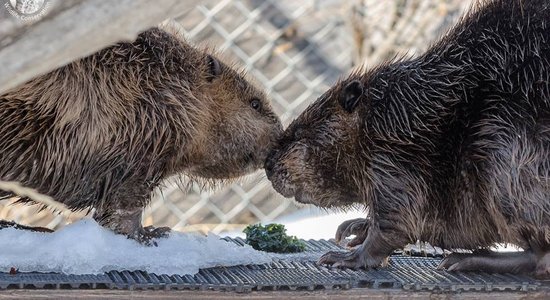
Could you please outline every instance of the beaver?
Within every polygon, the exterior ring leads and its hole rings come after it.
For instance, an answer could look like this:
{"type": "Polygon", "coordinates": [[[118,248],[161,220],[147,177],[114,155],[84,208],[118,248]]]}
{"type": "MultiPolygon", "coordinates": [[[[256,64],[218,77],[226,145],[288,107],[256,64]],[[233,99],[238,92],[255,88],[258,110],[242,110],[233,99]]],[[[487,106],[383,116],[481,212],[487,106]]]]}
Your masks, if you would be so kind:
{"type": "Polygon", "coordinates": [[[392,252],[418,240],[456,252],[442,261],[440,269],[460,271],[510,272],[548,277],[550,266],[550,0],[495,0],[478,2],[452,29],[420,55],[411,57],[398,57],[368,70],[358,69],[326,91],[290,124],[266,160],[265,170],[276,191],[299,202],[330,208],[346,208],[355,205],[368,208],[367,218],[347,221],[337,229],[336,240],[355,234],[354,244],[359,246],[347,252],[328,252],[318,260],[320,264],[352,268],[383,266],[392,252]],[[525,250],[512,253],[499,253],[488,251],[496,243],[511,243],[525,250]],[[458,254],[456,249],[469,249],[471,253],[458,254]]]}
{"type": "MultiPolygon", "coordinates": [[[[194,180],[217,183],[236,178],[262,168],[269,150],[283,130],[280,120],[273,111],[265,93],[246,78],[245,73],[221,61],[210,47],[192,46],[173,22],[142,31],[133,42],[121,42],[35,78],[20,86],[0,95],[0,180],[17,182],[55,199],[74,211],[94,209],[93,218],[103,226],[148,245],[155,243],[154,238],[165,236],[170,228],[143,228],[141,221],[142,210],[150,201],[152,192],[165,178],[183,174],[194,180]]],[[[13,197],[9,192],[3,192],[1,198],[13,197]]],[[[31,202],[23,197],[22,202],[31,202]]]]}

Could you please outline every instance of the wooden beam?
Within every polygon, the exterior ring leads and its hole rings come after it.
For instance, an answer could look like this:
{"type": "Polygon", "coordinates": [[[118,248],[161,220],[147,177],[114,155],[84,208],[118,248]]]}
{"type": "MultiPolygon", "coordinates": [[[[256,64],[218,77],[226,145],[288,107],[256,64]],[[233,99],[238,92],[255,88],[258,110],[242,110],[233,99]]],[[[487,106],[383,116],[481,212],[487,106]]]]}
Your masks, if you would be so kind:
{"type": "Polygon", "coordinates": [[[4,4],[10,1],[0,0],[0,94],[39,75],[43,74],[73,61],[91,54],[107,46],[120,41],[131,41],[142,31],[158,24],[168,18],[172,18],[192,9],[202,1],[198,0],[155,0],[46,0],[50,3],[41,19],[29,23],[9,14],[4,4]]]}

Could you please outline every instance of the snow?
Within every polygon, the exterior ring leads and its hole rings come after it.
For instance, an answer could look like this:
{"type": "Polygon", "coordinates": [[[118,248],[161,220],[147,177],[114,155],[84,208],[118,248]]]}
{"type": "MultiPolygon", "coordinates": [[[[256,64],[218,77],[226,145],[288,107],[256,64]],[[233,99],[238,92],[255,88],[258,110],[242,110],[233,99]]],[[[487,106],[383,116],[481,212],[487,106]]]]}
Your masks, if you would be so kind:
{"type": "MultiPolygon", "coordinates": [[[[158,247],[146,247],[121,235],[117,235],[99,225],[93,219],[84,219],[67,226],[53,233],[41,233],[8,228],[0,230],[0,271],[7,272],[12,267],[18,268],[20,272],[55,272],[67,274],[100,274],[113,270],[141,270],[158,274],[196,274],[200,268],[249,264],[260,264],[278,260],[316,260],[322,253],[275,254],[255,250],[249,246],[241,246],[221,240],[219,236],[212,234],[205,236],[191,233],[171,232],[169,238],[157,239],[158,247]]],[[[328,212],[311,206],[272,222],[285,224],[288,234],[305,239],[328,239],[333,237],[337,226],[345,220],[364,216],[364,212],[356,211],[345,213],[328,212]]],[[[220,235],[234,237],[238,236],[245,237],[241,230],[220,235]]]]}
{"type": "Polygon", "coordinates": [[[67,274],[100,274],[113,270],[143,270],[151,273],[162,274],[196,274],[200,268],[269,262],[273,259],[269,254],[255,250],[249,246],[244,247],[222,240],[218,236],[211,234],[204,236],[196,234],[172,232],[169,237],[157,240],[158,247],[146,247],[121,235],[117,235],[101,226],[91,219],[84,219],[69,225],[53,233],[32,232],[10,228],[0,230],[0,271],[7,272],[12,266],[22,272],[57,272],[67,274]]]}

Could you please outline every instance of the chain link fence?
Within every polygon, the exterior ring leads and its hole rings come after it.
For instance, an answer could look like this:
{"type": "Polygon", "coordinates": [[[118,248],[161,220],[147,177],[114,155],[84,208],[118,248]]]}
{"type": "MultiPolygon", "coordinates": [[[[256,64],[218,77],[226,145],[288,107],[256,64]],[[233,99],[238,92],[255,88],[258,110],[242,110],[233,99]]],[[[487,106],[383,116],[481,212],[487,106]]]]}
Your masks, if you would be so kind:
{"type": "MultiPolygon", "coordinates": [[[[405,53],[411,55],[425,50],[433,40],[445,32],[470,5],[471,0],[353,0],[316,0],[302,1],[280,0],[224,0],[220,1],[208,1],[176,19],[185,29],[186,36],[192,43],[213,46],[220,50],[224,59],[246,69],[250,78],[267,90],[276,113],[280,115],[285,126],[339,78],[361,63],[371,66],[405,53]]],[[[181,231],[220,232],[239,229],[252,222],[269,222],[280,216],[299,209],[292,199],[286,199],[277,194],[266,179],[263,171],[259,171],[234,184],[215,191],[204,191],[195,186],[183,190],[170,183],[155,193],[151,205],[147,208],[143,218],[146,225],[168,226],[181,231]]],[[[48,211],[38,211],[35,207],[19,205],[3,202],[0,208],[0,218],[28,224],[59,228],[67,222],[83,217],[77,213],[69,217],[55,215],[48,211]]]]}

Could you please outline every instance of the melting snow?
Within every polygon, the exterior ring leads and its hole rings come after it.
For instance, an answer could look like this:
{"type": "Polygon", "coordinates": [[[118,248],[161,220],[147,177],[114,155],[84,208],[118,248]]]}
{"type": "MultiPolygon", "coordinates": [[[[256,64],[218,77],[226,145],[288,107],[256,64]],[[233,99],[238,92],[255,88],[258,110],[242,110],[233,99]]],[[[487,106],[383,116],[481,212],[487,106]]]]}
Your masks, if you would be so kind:
{"type": "Polygon", "coordinates": [[[90,219],[85,219],[67,226],[53,233],[43,233],[20,230],[9,228],[0,230],[0,271],[7,272],[12,266],[23,272],[33,271],[42,272],[56,272],[68,274],[99,274],[113,270],[141,270],[158,274],[196,274],[200,268],[246,264],[259,264],[272,261],[271,257],[268,253],[257,251],[249,246],[242,247],[222,240],[217,236],[212,234],[205,236],[194,234],[172,232],[168,238],[157,240],[158,247],[147,247],[125,237],[114,233],[102,227],[90,219]]]}

